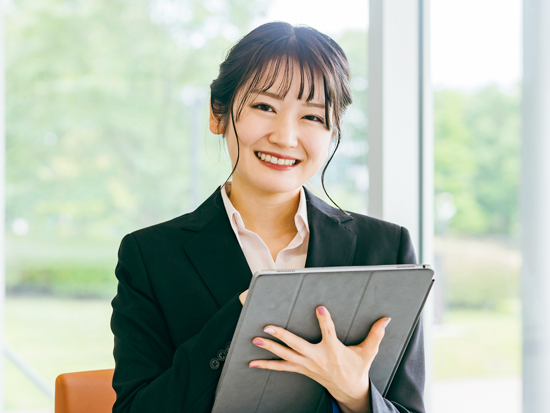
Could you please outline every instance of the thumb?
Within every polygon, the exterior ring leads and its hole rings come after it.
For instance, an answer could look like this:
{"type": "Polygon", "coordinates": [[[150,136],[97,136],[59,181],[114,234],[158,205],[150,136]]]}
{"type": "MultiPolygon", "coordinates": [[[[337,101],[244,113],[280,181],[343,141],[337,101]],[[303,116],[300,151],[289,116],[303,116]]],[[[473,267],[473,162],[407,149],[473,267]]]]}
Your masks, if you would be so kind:
{"type": "Polygon", "coordinates": [[[372,360],[377,355],[379,348],[381,342],[385,334],[385,329],[391,320],[391,318],[383,317],[373,324],[369,333],[365,340],[359,345],[365,352],[372,355],[372,360]]]}

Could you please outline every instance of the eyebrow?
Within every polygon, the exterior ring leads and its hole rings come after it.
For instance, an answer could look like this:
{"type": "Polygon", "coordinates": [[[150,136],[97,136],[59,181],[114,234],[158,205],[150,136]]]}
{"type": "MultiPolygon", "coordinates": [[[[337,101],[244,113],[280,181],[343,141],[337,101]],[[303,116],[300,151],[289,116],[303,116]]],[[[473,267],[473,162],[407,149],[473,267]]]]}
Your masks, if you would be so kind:
{"type": "MultiPolygon", "coordinates": [[[[254,92],[259,94],[260,95],[264,95],[281,101],[284,100],[284,97],[280,95],[271,92],[265,91],[258,91],[256,90],[252,92],[254,92]]],[[[311,107],[315,107],[323,109],[325,109],[325,105],[320,103],[309,102],[305,101],[304,106],[311,107]]]]}

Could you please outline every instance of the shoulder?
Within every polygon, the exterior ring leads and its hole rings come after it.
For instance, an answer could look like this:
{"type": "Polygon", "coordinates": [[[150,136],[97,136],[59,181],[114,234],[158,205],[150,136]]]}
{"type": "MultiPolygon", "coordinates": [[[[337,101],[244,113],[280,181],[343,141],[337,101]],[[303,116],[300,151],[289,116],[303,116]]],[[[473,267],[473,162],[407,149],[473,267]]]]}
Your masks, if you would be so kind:
{"type": "Polygon", "coordinates": [[[356,250],[354,264],[359,265],[376,265],[406,263],[414,262],[414,250],[408,230],[400,225],[358,213],[343,211],[328,204],[308,191],[306,191],[310,208],[308,208],[308,219],[310,219],[310,228],[316,228],[318,233],[324,236],[331,236],[337,232],[339,228],[343,228],[352,233],[356,241],[356,250]]]}
{"type": "Polygon", "coordinates": [[[409,232],[406,228],[399,225],[382,220],[356,213],[350,213],[353,219],[347,222],[348,229],[356,234],[357,240],[356,259],[363,265],[416,264],[416,258],[413,244],[409,232]]]}
{"type": "Polygon", "coordinates": [[[166,221],[132,231],[129,235],[139,241],[151,239],[179,236],[184,232],[185,224],[188,220],[188,218],[191,213],[187,213],[166,221]]]}
{"type": "Polygon", "coordinates": [[[193,236],[195,232],[189,231],[185,231],[182,226],[182,222],[185,222],[186,214],[170,220],[153,225],[133,231],[124,236],[119,246],[118,255],[119,261],[142,261],[145,263],[165,261],[166,257],[180,256],[184,246],[193,236]]]}
{"type": "Polygon", "coordinates": [[[380,237],[386,237],[399,239],[402,235],[402,231],[406,229],[399,225],[369,216],[352,212],[348,212],[353,219],[346,222],[347,227],[359,236],[380,237]]]}
{"type": "Polygon", "coordinates": [[[356,213],[350,213],[354,220],[348,221],[349,229],[355,233],[357,237],[357,250],[366,256],[373,256],[372,261],[378,264],[416,264],[416,256],[413,244],[408,230],[402,226],[382,220],[356,213]]]}

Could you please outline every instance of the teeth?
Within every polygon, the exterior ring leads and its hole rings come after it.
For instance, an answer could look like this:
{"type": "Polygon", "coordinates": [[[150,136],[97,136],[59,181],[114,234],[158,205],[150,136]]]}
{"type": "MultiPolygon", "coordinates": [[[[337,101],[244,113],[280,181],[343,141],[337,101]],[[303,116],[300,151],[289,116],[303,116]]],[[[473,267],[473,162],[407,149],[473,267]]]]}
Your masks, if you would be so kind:
{"type": "Polygon", "coordinates": [[[263,161],[267,162],[271,162],[272,164],[283,165],[294,165],[296,162],[296,160],[286,159],[280,159],[276,157],[266,154],[257,151],[256,156],[263,161]]]}

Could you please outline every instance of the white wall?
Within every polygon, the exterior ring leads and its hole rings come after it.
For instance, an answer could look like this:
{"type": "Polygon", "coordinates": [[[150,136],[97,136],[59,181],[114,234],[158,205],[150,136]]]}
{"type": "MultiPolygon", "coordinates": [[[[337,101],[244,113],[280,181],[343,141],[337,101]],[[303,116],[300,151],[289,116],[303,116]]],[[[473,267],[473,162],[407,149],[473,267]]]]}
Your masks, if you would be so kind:
{"type": "Polygon", "coordinates": [[[523,412],[528,413],[542,413],[548,411],[550,404],[550,275],[549,262],[550,238],[550,2],[546,0],[524,0],[523,41],[524,58],[522,154],[521,206],[522,228],[522,251],[523,257],[522,278],[523,328],[523,412]]]}

